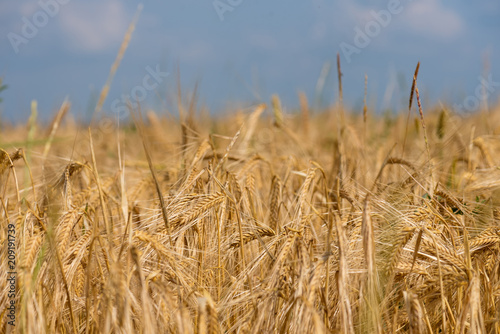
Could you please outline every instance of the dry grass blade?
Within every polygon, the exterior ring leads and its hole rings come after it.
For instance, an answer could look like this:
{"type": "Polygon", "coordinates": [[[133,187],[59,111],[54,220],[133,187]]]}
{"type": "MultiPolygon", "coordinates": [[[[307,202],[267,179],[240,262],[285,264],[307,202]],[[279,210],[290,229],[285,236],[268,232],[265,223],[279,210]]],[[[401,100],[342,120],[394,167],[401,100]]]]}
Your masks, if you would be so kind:
{"type": "Polygon", "coordinates": [[[246,132],[244,138],[243,138],[240,146],[241,150],[241,151],[246,152],[248,149],[249,142],[251,141],[256,129],[259,118],[262,113],[263,113],[267,106],[264,104],[259,104],[255,109],[249,117],[248,120],[246,132]]]}
{"type": "Polygon", "coordinates": [[[409,103],[408,113],[406,121],[405,133],[403,143],[402,153],[402,157],[404,157],[405,150],[408,131],[409,122],[411,113],[411,109],[413,101],[413,97],[416,85],[420,64],[420,62],[418,62],[413,76],[412,85],[410,92],[409,103]]]}
{"type": "Polygon", "coordinates": [[[378,277],[375,259],[375,238],[369,203],[368,199],[365,200],[362,217],[362,235],[364,258],[367,271],[367,286],[366,307],[368,311],[368,322],[369,330],[373,332],[380,333],[383,331],[380,322],[378,294],[378,277]]]}
{"type": "Polygon", "coordinates": [[[408,316],[409,332],[411,334],[418,334],[425,333],[424,328],[425,328],[423,310],[421,305],[416,294],[412,292],[403,291],[404,295],[406,310],[408,316]]]}
{"type": "Polygon", "coordinates": [[[343,97],[342,80],[342,76],[343,74],[341,70],[340,55],[341,54],[337,53],[337,72],[338,76],[339,92],[339,98],[341,106],[343,102],[343,97]]]}
{"type": "Polygon", "coordinates": [[[230,143],[227,147],[223,157],[221,158],[216,167],[214,170],[216,173],[219,169],[224,163],[228,157],[229,153],[233,147],[237,140],[240,134],[243,127],[243,124],[238,131],[236,133],[232,139],[230,143]]]}
{"type": "Polygon", "coordinates": [[[132,35],[136,25],[138,19],[143,7],[142,3],[138,5],[137,10],[129,26],[122,42],[120,48],[113,64],[112,65],[105,84],[102,89],[95,109],[93,117],[101,112],[103,106],[109,91],[112,81],[117,70],[128,46],[132,35]]]}
{"type": "Polygon", "coordinates": [[[416,87],[416,83],[418,75],[420,64],[420,62],[418,62],[413,76],[412,85],[410,93],[409,104],[409,110],[411,110],[413,98],[414,92],[416,87]]]}
{"type": "MultiPolygon", "coordinates": [[[[367,116],[367,87],[368,77],[365,73],[365,86],[363,104],[363,121],[366,128],[367,116]]],[[[366,129],[363,131],[366,132],[366,129]]]]}
{"type": "Polygon", "coordinates": [[[469,246],[471,252],[474,252],[484,248],[489,247],[498,243],[500,243],[500,229],[496,227],[492,227],[485,230],[479,235],[477,237],[470,241],[469,246]]]}
{"type": "Polygon", "coordinates": [[[160,202],[160,207],[162,215],[166,230],[169,235],[170,241],[171,246],[173,247],[172,231],[169,223],[168,216],[166,209],[166,205],[161,189],[156,172],[153,166],[152,159],[150,154],[150,150],[146,142],[145,135],[143,129],[144,124],[141,115],[136,116],[134,112],[131,112],[132,116],[134,117],[134,121],[139,131],[147,161],[155,186],[156,192],[160,202]]]}
{"type": "Polygon", "coordinates": [[[395,164],[404,165],[408,167],[414,172],[415,172],[418,170],[416,166],[415,166],[410,162],[406,160],[394,157],[391,157],[387,159],[387,164],[395,164]]]}
{"type": "Polygon", "coordinates": [[[267,227],[257,227],[252,231],[243,233],[243,240],[242,240],[238,237],[235,238],[235,241],[230,244],[231,249],[232,248],[237,247],[243,244],[245,244],[260,237],[270,236],[274,236],[276,233],[271,229],[267,227]]]}
{"type": "Polygon", "coordinates": [[[339,218],[335,217],[335,224],[338,238],[339,256],[339,269],[337,286],[340,302],[341,322],[341,327],[344,333],[352,334],[355,333],[352,316],[352,309],[349,296],[348,281],[348,269],[346,239],[344,228],[339,218]]]}
{"type": "Polygon", "coordinates": [[[367,87],[363,113],[346,113],[341,125],[342,104],[323,110],[309,109],[302,94],[302,114],[285,114],[277,95],[271,99],[275,118],[265,116],[262,104],[248,114],[240,110],[215,117],[196,106],[196,88],[182,106],[180,87],[178,101],[182,120],[148,111],[149,119],[143,121],[139,110],[132,114],[135,124],[122,124],[109,133],[91,124],[88,140],[52,141],[47,152],[47,132],[65,137],[85,130],[87,125],[61,121],[62,108],[53,124],[44,128],[32,118],[25,127],[2,127],[2,134],[14,143],[0,147],[0,222],[7,228],[0,230],[0,274],[4,288],[0,290],[0,331],[68,333],[293,333],[499,333],[500,263],[500,172],[495,163],[500,153],[498,106],[485,113],[456,118],[448,108],[444,133],[443,106],[426,108],[425,123],[417,83],[418,66],[411,94],[416,94],[421,118],[407,137],[405,157],[393,150],[405,134],[405,114],[381,115],[373,112],[367,123],[367,87]],[[16,328],[9,326],[7,304],[14,302],[18,307],[16,328]],[[19,278],[13,286],[9,284],[8,276],[14,250],[19,278]]]}
{"type": "MultiPolygon", "coordinates": [[[[397,268],[404,248],[408,242],[413,236],[416,228],[408,228],[403,230],[399,237],[395,243],[394,249],[392,252],[392,258],[389,264],[388,271],[392,278],[395,273],[396,268],[397,268]]],[[[412,260],[411,268],[413,268],[415,262],[412,260]]],[[[387,285],[390,287],[390,284],[387,285]]]]}
{"type": "Polygon", "coordinates": [[[492,158],[488,148],[483,138],[479,137],[473,140],[473,142],[474,146],[478,147],[482,154],[482,155],[486,162],[487,167],[490,168],[494,167],[495,164],[492,158]]]}
{"type": "Polygon", "coordinates": [[[108,243],[110,252],[112,248],[112,230],[106,210],[107,207],[104,198],[103,187],[102,187],[97,167],[92,136],[90,127],[88,130],[90,142],[90,147],[92,159],[93,169],[94,178],[98,188],[99,198],[104,221],[106,229],[106,233],[108,238],[108,243]]]}
{"type": "Polygon", "coordinates": [[[423,231],[423,229],[420,229],[418,233],[412,259],[410,272],[413,270],[417,257],[420,247],[422,239],[423,231]]]}
{"type": "Polygon", "coordinates": [[[303,128],[305,137],[307,138],[309,137],[310,129],[310,116],[309,114],[310,112],[308,104],[307,97],[304,92],[300,92],[299,94],[299,98],[302,121],[303,128]]]}
{"type": "Polygon", "coordinates": [[[199,216],[204,213],[208,211],[209,209],[218,205],[224,201],[226,197],[222,192],[218,192],[207,196],[197,203],[197,205],[192,209],[190,214],[184,217],[182,224],[186,224],[192,221],[199,216]]]}
{"type": "Polygon", "coordinates": [[[22,263],[22,267],[24,268],[30,273],[34,263],[34,261],[36,257],[43,240],[41,236],[33,236],[35,237],[31,237],[29,242],[26,246],[26,249],[24,255],[24,259],[22,263]]]}
{"type": "Polygon", "coordinates": [[[62,120],[69,110],[71,105],[68,100],[65,100],[62,105],[55,117],[50,128],[51,130],[47,141],[44,148],[43,155],[43,160],[45,161],[47,157],[55,135],[60,124],[62,120]]]}
{"type": "Polygon", "coordinates": [[[431,157],[429,145],[424,117],[424,116],[420,99],[419,91],[417,86],[415,82],[415,90],[417,101],[420,116],[423,130],[426,149],[429,163],[431,163],[431,157]]]}
{"type": "Polygon", "coordinates": [[[57,228],[56,238],[61,254],[65,254],[68,243],[70,238],[70,234],[76,222],[78,214],[79,209],[72,209],[63,215],[57,228]]]}
{"type": "Polygon", "coordinates": [[[279,177],[275,175],[272,180],[271,184],[270,201],[270,225],[275,231],[279,231],[279,217],[280,205],[281,181],[279,177]]]}

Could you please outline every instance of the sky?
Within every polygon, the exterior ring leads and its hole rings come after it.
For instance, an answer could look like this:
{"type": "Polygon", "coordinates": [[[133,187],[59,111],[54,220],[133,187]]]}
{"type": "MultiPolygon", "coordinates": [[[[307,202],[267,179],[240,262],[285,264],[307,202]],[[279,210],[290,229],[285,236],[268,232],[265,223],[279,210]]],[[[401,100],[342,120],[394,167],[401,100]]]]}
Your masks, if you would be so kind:
{"type": "MultiPolygon", "coordinates": [[[[238,107],[246,108],[262,102],[269,102],[272,94],[279,94],[286,111],[292,112],[298,105],[298,91],[305,91],[312,106],[320,108],[338,101],[336,57],[339,52],[342,66],[344,103],[355,111],[362,110],[366,74],[368,78],[367,92],[369,107],[378,112],[388,109],[401,111],[406,108],[412,76],[417,62],[421,62],[418,83],[425,109],[442,101],[463,113],[473,111],[486,94],[490,104],[497,103],[500,95],[500,0],[461,1],[413,0],[364,1],[356,0],[329,1],[323,0],[302,1],[266,0],[151,0],[143,3],[134,33],[113,81],[103,109],[106,113],[124,115],[126,100],[139,101],[142,108],[152,108],[160,113],[178,114],[176,96],[179,76],[183,96],[187,99],[197,87],[198,105],[208,108],[212,113],[225,112],[238,107]]],[[[41,118],[50,118],[66,98],[72,103],[72,115],[85,120],[94,112],[98,95],[105,83],[126,31],[138,8],[140,2],[113,0],[1,0],[0,5],[0,76],[8,88],[0,93],[0,118],[23,123],[29,118],[31,101],[36,99],[41,118]]]]}

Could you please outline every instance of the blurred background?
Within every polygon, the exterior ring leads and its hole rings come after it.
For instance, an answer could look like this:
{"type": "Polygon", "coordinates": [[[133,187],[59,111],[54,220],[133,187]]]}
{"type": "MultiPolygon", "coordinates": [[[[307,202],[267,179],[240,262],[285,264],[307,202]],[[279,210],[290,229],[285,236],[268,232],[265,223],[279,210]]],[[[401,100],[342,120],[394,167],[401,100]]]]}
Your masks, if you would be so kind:
{"type": "MultiPolygon", "coordinates": [[[[368,104],[375,112],[406,109],[412,76],[417,62],[422,62],[418,81],[425,108],[443,102],[467,112],[474,111],[485,98],[491,104],[498,102],[500,87],[500,0],[460,1],[440,1],[436,0],[342,1],[210,0],[200,1],[184,0],[180,1],[145,1],[130,43],[114,79],[103,110],[110,115],[122,109],[127,98],[138,99],[143,107],[177,115],[177,84],[180,76],[183,97],[190,97],[197,84],[198,105],[207,107],[212,114],[269,101],[271,94],[279,94],[285,109],[291,111],[298,106],[297,92],[305,91],[312,106],[322,108],[338,100],[336,57],[339,52],[343,75],[344,103],[355,111],[362,110],[366,74],[368,78],[368,104]]],[[[30,102],[37,99],[41,119],[49,119],[67,96],[71,102],[73,115],[83,120],[91,116],[128,27],[138,8],[138,2],[114,0],[42,0],[38,1],[4,0],[0,4],[0,77],[8,88],[0,92],[0,117],[5,120],[25,122],[30,114],[30,102]]]]}

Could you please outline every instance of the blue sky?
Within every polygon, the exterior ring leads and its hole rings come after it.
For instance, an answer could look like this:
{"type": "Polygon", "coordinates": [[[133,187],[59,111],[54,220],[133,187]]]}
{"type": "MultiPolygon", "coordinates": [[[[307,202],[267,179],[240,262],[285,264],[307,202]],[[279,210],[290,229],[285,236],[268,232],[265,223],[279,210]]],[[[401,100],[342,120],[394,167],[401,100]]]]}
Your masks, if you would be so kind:
{"type": "MultiPolygon", "coordinates": [[[[104,110],[111,113],[121,104],[122,95],[143,94],[141,105],[176,114],[177,67],[180,69],[183,93],[190,94],[198,81],[199,104],[217,112],[235,105],[247,106],[260,102],[268,102],[271,94],[278,93],[289,111],[298,106],[297,91],[304,90],[312,104],[325,105],[337,99],[336,54],[341,53],[345,102],[355,110],[361,109],[364,90],[364,75],[368,74],[368,98],[370,105],[377,110],[404,108],[416,62],[421,61],[419,87],[426,107],[440,101],[473,107],[480,74],[491,83],[488,87],[490,103],[498,102],[500,88],[500,0],[460,1],[417,0],[361,1],[314,1],[240,0],[166,1],[152,0],[145,3],[128,49],[114,79],[104,110]],[[318,79],[323,68],[327,68],[331,68],[322,89],[318,90],[318,79]],[[154,81],[149,72],[156,69],[170,74],[154,81]],[[144,79],[150,88],[144,89],[144,79]]],[[[31,100],[37,99],[41,116],[51,116],[67,96],[72,103],[72,113],[78,118],[86,118],[93,110],[100,90],[104,84],[126,30],[137,8],[138,2],[114,0],[42,0],[38,1],[4,0],[0,3],[0,75],[9,88],[0,94],[3,101],[0,105],[1,118],[23,122],[29,117],[31,100]]]]}

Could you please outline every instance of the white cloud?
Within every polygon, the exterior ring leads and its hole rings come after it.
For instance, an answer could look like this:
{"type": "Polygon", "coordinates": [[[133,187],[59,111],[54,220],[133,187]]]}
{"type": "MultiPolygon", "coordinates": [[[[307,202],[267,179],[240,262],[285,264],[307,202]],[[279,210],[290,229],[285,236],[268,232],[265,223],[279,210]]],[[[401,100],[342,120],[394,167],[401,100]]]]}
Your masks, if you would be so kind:
{"type": "Polygon", "coordinates": [[[403,13],[403,20],[408,28],[412,31],[429,37],[450,38],[457,36],[463,31],[464,23],[461,17],[452,9],[444,7],[439,0],[418,0],[407,5],[408,8],[404,8],[403,13]]]}
{"type": "Polygon", "coordinates": [[[104,51],[119,44],[123,38],[127,28],[129,17],[122,2],[118,0],[102,0],[99,1],[72,2],[65,7],[63,12],[59,14],[61,26],[65,35],[69,39],[71,46],[80,51],[93,52],[97,52],[104,51]]]}
{"type": "Polygon", "coordinates": [[[2,1],[0,4],[0,17],[6,17],[14,15],[31,16],[39,7],[37,3],[32,1],[24,1],[2,1]]]}
{"type": "MultiPolygon", "coordinates": [[[[393,14],[389,25],[383,29],[390,30],[397,28],[423,37],[440,38],[451,38],[459,35],[464,29],[465,23],[459,14],[452,8],[444,6],[441,0],[420,0],[416,1],[406,0],[400,0],[397,8],[402,8],[401,13],[393,14]]],[[[379,1],[369,6],[361,4],[360,1],[353,1],[344,0],[337,2],[334,10],[330,9],[326,10],[323,5],[316,10],[322,17],[325,13],[336,16],[333,22],[335,29],[344,30],[349,26],[356,26],[363,27],[368,22],[374,20],[373,11],[377,12],[383,10],[388,10],[390,0],[384,1],[379,1]]],[[[320,0],[316,0],[316,2],[323,2],[320,0]]]]}
{"type": "Polygon", "coordinates": [[[23,23],[21,19],[23,16],[31,20],[32,15],[39,9],[37,2],[20,0],[18,1],[4,1],[0,2],[0,21],[2,24],[0,27],[0,32],[2,37],[9,32],[16,32],[16,33],[20,30],[23,23]]]}

